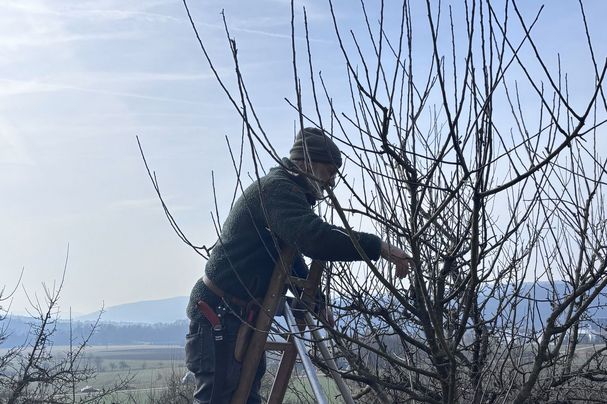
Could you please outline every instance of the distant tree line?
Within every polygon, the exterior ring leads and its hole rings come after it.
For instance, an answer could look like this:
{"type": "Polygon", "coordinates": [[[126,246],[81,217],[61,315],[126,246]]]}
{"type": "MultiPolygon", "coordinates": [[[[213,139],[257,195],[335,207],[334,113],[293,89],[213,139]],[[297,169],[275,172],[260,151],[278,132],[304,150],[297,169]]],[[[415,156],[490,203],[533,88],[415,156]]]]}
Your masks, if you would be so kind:
{"type": "MultiPolygon", "coordinates": [[[[186,334],[188,325],[186,320],[181,320],[170,323],[144,324],[130,323],[101,323],[97,324],[90,322],[72,322],[59,320],[55,325],[56,329],[53,335],[53,345],[70,345],[70,339],[74,337],[81,337],[91,334],[88,345],[127,345],[144,344],[167,345],[182,345],[186,334]],[[94,327],[94,333],[90,333],[94,327]]],[[[6,335],[2,347],[9,348],[20,346],[30,337],[33,323],[31,318],[18,316],[10,317],[11,332],[6,335]]]]}

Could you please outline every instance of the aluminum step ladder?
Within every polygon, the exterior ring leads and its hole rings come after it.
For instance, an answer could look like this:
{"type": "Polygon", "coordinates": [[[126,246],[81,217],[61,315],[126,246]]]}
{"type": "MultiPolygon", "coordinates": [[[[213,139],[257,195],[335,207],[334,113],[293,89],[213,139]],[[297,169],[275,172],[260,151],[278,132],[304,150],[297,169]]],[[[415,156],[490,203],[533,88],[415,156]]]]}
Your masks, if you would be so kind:
{"type": "Polygon", "coordinates": [[[316,369],[307,353],[304,336],[307,330],[312,337],[311,339],[319,350],[332,378],[339,388],[343,401],[348,404],[355,404],[351,393],[340,374],[322,335],[311,314],[307,311],[303,317],[296,319],[288,302],[283,298],[288,285],[296,284],[301,291],[300,302],[305,307],[313,307],[317,290],[319,286],[324,268],[324,262],[312,261],[307,279],[295,278],[290,276],[295,251],[287,248],[282,251],[275,266],[268,290],[261,306],[249,344],[243,360],[239,385],[231,400],[231,404],[243,404],[247,401],[261,357],[266,350],[282,351],[282,355],[268,400],[268,404],[279,404],[283,401],[292,372],[298,356],[301,360],[314,394],[318,403],[324,404],[329,402],[317,376],[316,369]],[[282,302],[282,310],[289,332],[285,342],[268,341],[268,337],[274,317],[282,302]]]}

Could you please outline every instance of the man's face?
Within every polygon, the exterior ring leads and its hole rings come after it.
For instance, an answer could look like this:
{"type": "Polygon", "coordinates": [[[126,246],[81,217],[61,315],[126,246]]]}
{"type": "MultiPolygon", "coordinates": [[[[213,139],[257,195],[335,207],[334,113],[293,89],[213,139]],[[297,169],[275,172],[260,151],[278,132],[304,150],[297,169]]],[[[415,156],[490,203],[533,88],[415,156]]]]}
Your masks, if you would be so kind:
{"type": "Polygon", "coordinates": [[[332,188],[335,186],[335,180],[338,169],[334,164],[328,163],[312,162],[312,174],[319,179],[323,189],[327,187],[332,188]]]}

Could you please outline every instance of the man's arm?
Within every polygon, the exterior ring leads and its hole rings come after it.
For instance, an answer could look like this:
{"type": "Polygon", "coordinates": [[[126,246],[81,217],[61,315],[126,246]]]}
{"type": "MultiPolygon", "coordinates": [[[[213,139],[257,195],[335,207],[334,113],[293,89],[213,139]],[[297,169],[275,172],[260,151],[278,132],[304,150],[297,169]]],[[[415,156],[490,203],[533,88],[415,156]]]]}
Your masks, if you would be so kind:
{"type": "MultiPolygon", "coordinates": [[[[270,229],[283,241],[298,248],[300,252],[311,258],[329,261],[357,261],[362,259],[354,244],[345,230],[327,223],[312,210],[302,191],[293,189],[288,182],[282,186],[274,186],[264,190],[264,205],[270,229]]],[[[380,256],[395,265],[395,275],[399,278],[404,278],[415,266],[413,259],[403,250],[384,241],[375,235],[359,232],[354,232],[362,249],[371,260],[377,260],[380,256]]]]}
{"type": "MultiPolygon", "coordinates": [[[[295,247],[303,254],[311,258],[326,261],[358,261],[363,259],[344,229],[327,223],[312,210],[303,192],[288,181],[275,183],[263,190],[263,201],[268,227],[284,242],[295,247]]],[[[368,257],[373,260],[377,260],[380,256],[381,250],[381,239],[374,235],[360,232],[354,232],[358,242],[368,257]]]]}

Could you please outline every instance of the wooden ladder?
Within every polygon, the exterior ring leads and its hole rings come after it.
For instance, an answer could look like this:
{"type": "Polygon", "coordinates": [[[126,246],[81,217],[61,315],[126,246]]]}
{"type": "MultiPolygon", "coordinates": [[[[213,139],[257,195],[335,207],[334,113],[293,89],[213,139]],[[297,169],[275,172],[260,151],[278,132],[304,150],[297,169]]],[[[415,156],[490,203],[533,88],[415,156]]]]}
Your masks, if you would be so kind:
{"type": "Polygon", "coordinates": [[[287,285],[295,285],[302,291],[300,298],[303,307],[314,307],[316,291],[318,290],[324,268],[324,263],[320,261],[312,261],[307,279],[303,279],[290,276],[295,250],[287,248],[282,251],[275,266],[268,290],[261,306],[249,344],[242,363],[241,373],[238,387],[231,400],[231,404],[244,404],[247,400],[263,353],[267,350],[283,352],[268,400],[268,404],[279,404],[283,401],[291,374],[298,356],[300,357],[318,403],[329,403],[323,391],[316,375],[316,371],[308,355],[301,335],[308,327],[315,344],[318,348],[331,375],[340,390],[343,401],[349,404],[354,404],[350,391],[338,372],[337,367],[309,311],[301,318],[295,319],[288,303],[284,302],[283,312],[289,331],[286,342],[268,341],[269,332],[275,315],[283,299],[287,285]]]}

